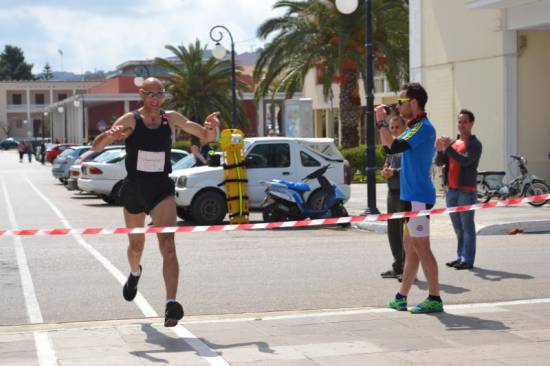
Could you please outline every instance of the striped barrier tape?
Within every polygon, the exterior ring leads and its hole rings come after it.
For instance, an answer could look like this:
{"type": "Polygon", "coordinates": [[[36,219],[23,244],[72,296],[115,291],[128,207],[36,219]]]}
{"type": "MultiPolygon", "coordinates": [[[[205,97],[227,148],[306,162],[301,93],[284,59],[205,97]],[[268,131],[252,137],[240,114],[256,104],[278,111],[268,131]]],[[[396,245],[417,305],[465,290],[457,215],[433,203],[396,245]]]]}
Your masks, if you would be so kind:
{"type": "Polygon", "coordinates": [[[352,223],[381,221],[385,221],[391,219],[406,218],[431,215],[438,215],[482,209],[517,205],[522,203],[535,202],[550,199],[550,194],[490,202],[486,203],[444,208],[436,208],[428,210],[393,213],[379,214],[360,216],[320,219],[310,220],[246,224],[199,226],[155,227],[123,228],[110,229],[100,228],[93,228],[77,229],[71,228],[49,229],[0,230],[0,236],[57,236],[78,234],[79,235],[102,235],[135,234],[178,233],[228,231],[260,230],[297,227],[308,227],[352,223]]]}

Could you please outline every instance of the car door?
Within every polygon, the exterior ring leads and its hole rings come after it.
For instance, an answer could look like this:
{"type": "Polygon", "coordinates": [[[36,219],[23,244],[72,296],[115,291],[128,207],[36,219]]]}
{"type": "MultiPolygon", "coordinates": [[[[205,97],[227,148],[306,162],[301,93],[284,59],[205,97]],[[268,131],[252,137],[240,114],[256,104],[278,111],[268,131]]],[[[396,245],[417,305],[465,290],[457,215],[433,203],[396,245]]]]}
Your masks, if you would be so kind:
{"type": "Polygon", "coordinates": [[[255,144],[249,148],[246,158],[247,162],[248,187],[249,205],[252,207],[259,207],[265,196],[265,190],[266,186],[261,183],[264,181],[268,181],[272,179],[282,179],[294,181],[296,180],[295,168],[292,163],[293,159],[292,146],[287,142],[262,142],[255,144]]]}

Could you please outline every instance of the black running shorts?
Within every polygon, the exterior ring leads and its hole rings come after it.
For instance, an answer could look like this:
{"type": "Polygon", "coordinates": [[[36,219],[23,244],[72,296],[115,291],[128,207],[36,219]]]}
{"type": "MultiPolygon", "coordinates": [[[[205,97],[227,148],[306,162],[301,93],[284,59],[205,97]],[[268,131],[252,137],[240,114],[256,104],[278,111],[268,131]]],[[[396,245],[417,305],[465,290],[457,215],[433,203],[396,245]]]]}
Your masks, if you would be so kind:
{"type": "Polygon", "coordinates": [[[120,189],[120,200],[126,210],[132,214],[144,213],[149,214],[154,207],[167,197],[175,195],[175,186],[173,180],[166,176],[146,178],[125,178],[120,189]]]}

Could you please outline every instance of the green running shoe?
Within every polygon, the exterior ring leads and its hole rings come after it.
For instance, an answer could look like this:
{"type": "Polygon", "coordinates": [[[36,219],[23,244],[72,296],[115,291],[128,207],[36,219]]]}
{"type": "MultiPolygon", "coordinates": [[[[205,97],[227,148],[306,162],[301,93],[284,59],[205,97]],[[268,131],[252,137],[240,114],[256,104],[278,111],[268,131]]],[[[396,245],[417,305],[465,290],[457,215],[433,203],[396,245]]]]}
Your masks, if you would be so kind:
{"type": "Polygon", "coordinates": [[[434,313],[443,312],[443,302],[441,301],[437,301],[431,300],[427,297],[426,299],[416,306],[413,307],[409,309],[409,312],[413,314],[421,314],[434,313]]]}
{"type": "Polygon", "coordinates": [[[406,311],[407,309],[407,298],[405,297],[399,299],[395,296],[390,300],[389,305],[389,307],[396,310],[401,311],[406,311]]]}

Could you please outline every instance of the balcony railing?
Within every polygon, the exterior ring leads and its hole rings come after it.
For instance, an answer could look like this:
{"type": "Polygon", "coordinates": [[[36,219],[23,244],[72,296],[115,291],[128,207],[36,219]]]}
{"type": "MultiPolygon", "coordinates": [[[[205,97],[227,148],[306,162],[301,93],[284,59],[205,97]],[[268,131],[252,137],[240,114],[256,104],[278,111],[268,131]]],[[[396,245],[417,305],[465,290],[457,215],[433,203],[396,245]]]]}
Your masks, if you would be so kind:
{"type": "MultiPolygon", "coordinates": [[[[27,104],[8,104],[7,107],[7,113],[26,113],[28,108],[27,104]]],[[[30,111],[33,113],[40,112],[44,112],[47,105],[45,104],[31,104],[30,107],[30,111]]]]}

